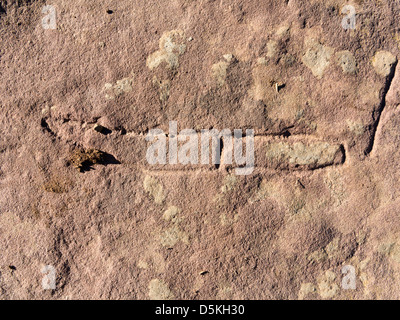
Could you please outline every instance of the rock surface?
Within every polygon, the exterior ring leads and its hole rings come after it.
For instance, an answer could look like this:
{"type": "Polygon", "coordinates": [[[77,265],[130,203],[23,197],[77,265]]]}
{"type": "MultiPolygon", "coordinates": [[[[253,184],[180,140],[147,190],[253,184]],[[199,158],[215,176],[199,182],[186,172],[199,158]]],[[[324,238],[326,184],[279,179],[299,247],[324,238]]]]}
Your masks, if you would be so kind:
{"type": "Polygon", "coordinates": [[[327,1],[285,0],[179,0],[117,1],[51,0],[0,0],[0,251],[0,299],[400,299],[400,266],[399,183],[400,177],[400,67],[398,63],[400,43],[400,6],[398,1],[382,0],[327,1]],[[255,168],[250,175],[239,176],[228,163],[212,165],[180,164],[151,165],[146,161],[147,133],[156,127],[168,134],[170,121],[177,121],[179,129],[253,129],[255,136],[255,168]],[[351,4],[356,12],[355,29],[344,29],[342,7],[351,4]],[[343,270],[354,270],[355,288],[345,288],[343,270]],[[43,281],[51,278],[54,269],[55,289],[44,289],[43,281]],[[52,26],[54,8],[56,26],[52,26]]]}

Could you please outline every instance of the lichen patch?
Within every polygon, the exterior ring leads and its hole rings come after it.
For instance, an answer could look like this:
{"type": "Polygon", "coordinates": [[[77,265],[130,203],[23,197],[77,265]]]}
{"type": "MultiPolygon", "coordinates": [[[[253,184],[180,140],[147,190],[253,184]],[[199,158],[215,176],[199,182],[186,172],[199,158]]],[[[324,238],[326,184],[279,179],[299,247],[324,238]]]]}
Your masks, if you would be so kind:
{"type": "Polygon", "coordinates": [[[184,35],[183,31],[179,30],[172,30],[163,34],[159,41],[159,50],[156,51],[149,56],[146,63],[148,68],[152,70],[158,67],[163,63],[166,63],[167,67],[171,69],[177,69],[179,66],[179,56],[183,55],[186,51],[186,47],[184,35]]]}
{"type": "Polygon", "coordinates": [[[162,280],[156,279],[152,279],[149,284],[149,294],[148,294],[151,300],[171,300],[175,297],[174,296],[166,283],[162,280]]]}
{"type": "Polygon", "coordinates": [[[164,202],[165,198],[163,187],[158,180],[150,176],[146,176],[143,183],[144,188],[146,192],[150,194],[150,195],[154,200],[156,204],[161,204],[164,202]]]}
{"type": "Polygon", "coordinates": [[[302,58],[303,63],[312,71],[313,75],[319,79],[323,79],[322,78],[327,67],[329,66],[331,57],[334,52],[334,49],[323,45],[319,42],[313,39],[305,40],[306,51],[302,58]]]}
{"type": "Polygon", "coordinates": [[[111,83],[106,83],[104,87],[105,93],[105,98],[108,100],[114,100],[115,98],[132,91],[133,87],[132,88],[133,82],[133,76],[131,77],[124,78],[120,80],[117,80],[115,84],[111,83]]]}
{"type": "Polygon", "coordinates": [[[375,55],[372,60],[372,64],[375,70],[379,75],[383,77],[387,77],[391,72],[393,65],[396,63],[397,59],[393,54],[387,51],[378,51],[375,55]]]}

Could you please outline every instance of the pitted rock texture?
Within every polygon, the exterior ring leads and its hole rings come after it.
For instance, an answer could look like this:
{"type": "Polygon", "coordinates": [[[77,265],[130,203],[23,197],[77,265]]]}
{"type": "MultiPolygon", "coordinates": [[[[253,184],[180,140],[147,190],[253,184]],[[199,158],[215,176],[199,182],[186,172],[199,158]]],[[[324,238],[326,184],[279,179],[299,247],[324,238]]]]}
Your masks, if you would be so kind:
{"type": "Polygon", "coordinates": [[[0,299],[400,299],[400,228],[398,220],[400,168],[400,65],[400,2],[384,0],[325,1],[287,0],[147,0],[93,1],[75,0],[0,0],[0,299]],[[147,132],[158,127],[170,144],[176,136],[168,133],[170,121],[177,121],[179,130],[254,129],[255,164],[251,175],[237,176],[233,164],[149,164],[145,156],[148,148],[147,132]],[[352,5],[356,12],[356,29],[343,29],[343,6],[352,5]],[[351,265],[355,272],[355,289],[344,289],[342,269],[351,265]],[[45,266],[55,267],[55,289],[44,290],[43,283],[45,266]],[[52,5],[56,13],[56,29],[42,27],[48,11],[42,12],[44,5],[52,5]]]}

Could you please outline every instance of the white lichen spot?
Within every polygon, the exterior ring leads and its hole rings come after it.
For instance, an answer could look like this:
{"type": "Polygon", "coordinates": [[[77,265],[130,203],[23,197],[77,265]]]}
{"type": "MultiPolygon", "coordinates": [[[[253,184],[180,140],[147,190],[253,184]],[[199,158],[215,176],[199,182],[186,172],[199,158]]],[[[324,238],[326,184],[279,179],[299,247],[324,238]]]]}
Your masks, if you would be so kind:
{"type": "Polygon", "coordinates": [[[361,136],[362,135],[366,132],[366,127],[362,124],[364,123],[352,121],[351,120],[347,120],[346,122],[349,129],[349,130],[357,136],[361,136]]]}
{"type": "Polygon", "coordinates": [[[220,217],[220,221],[222,226],[230,226],[237,222],[239,219],[239,214],[233,214],[235,215],[231,218],[229,217],[225,214],[221,214],[220,217]]]}
{"type": "Polygon", "coordinates": [[[273,40],[272,40],[267,43],[267,51],[268,49],[266,56],[269,58],[271,58],[275,56],[277,52],[277,42],[273,40]]]}
{"type": "Polygon", "coordinates": [[[160,241],[162,246],[169,248],[173,248],[179,241],[181,241],[186,244],[189,244],[189,239],[187,234],[180,229],[178,225],[174,225],[168,229],[163,232],[160,237],[160,241]]]}
{"type": "Polygon", "coordinates": [[[314,284],[310,283],[303,283],[300,288],[298,295],[298,299],[301,300],[303,300],[308,295],[316,292],[317,290],[314,284]]]}
{"type": "Polygon", "coordinates": [[[223,284],[218,290],[217,297],[217,299],[226,300],[228,299],[232,299],[233,295],[233,290],[231,286],[232,285],[227,284],[223,284]]]}
{"type": "Polygon", "coordinates": [[[385,51],[378,51],[375,55],[372,60],[372,64],[376,72],[383,77],[387,77],[391,72],[393,65],[396,63],[397,59],[392,53],[385,51]]]}
{"type": "Polygon", "coordinates": [[[41,114],[46,114],[50,112],[50,107],[46,104],[45,108],[43,108],[41,112],[43,113],[41,114]]]}
{"type": "Polygon", "coordinates": [[[166,262],[163,256],[159,251],[159,246],[152,242],[148,244],[148,246],[140,258],[137,264],[138,268],[145,269],[149,269],[153,270],[158,273],[164,273],[166,269],[166,262]]]}
{"type": "Polygon", "coordinates": [[[319,278],[318,286],[318,290],[320,295],[323,299],[330,299],[336,296],[340,290],[339,286],[335,283],[336,279],[336,277],[335,273],[329,270],[327,272],[326,270],[325,275],[324,275],[319,278]]]}
{"type": "Polygon", "coordinates": [[[334,259],[340,257],[340,253],[341,254],[339,245],[340,243],[340,238],[336,237],[325,247],[325,251],[329,258],[330,259],[334,259]]]}
{"type": "Polygon", "coordinates": [[[391,248],[390,252],[389,257],[393,260],[398,263],[400,263],[400,247],[397,243],[391,248]]]}
{"type": "Polygon", "coordinates": [[[323,45],[319,42],[313,39],[305,40],[306,51],[302,58],[303,63],[312,71],[313,75],[319,79],[322,79],[325,69],[329,66],[331,57],[334,52],[334,49],[323,45]]]}
{"type": "Polygon", "coordinates": [[[169,98],[171,85],[171,81],[169,80],[158,80],[156,76],[154,76],[153,81],[153,85],[157,87],[159,91],[160,95],[159,99],[163,102],[167,100],[169,98]]]}
{"type": "Polygon", "coordinates": [[[139,260],[137,264],[138,268],[143,269],[147,269],[148,267],[148,265],[146,261],[140,260],[139,260]]]}
{"type": "Polygon", "coordinates": [[[223,58],[229,63],[233,62],[234,61],[234,57],[233,54],[227,54],[223,55],[223,58]]]}
{"type": "Polygon", "coordinates": [[[280,38],[288,34],[290,30],[290,26],[288,25],[283,25],[279,27],[276,32],[276,36],[278,36],[280,38]]]}
{"type": "Polygon", "coordinates": [[[167,67],[171,69],[175,69],[179,67],[179,56],[183,55],[186,50],[186,46],[183,31],[179,30],[172,30],[164,33],[160,39],[159,44],[159,50],[150,55],[147,59],[147,67],[152,70],[160,66],[163,62],[167,64],[167,67]]]}
{"type": "Polygon", "coordinates": [[[257,64],[260,65],[266,65],[268,64],[267,60],[263,57],[261,57],[257,59],[257,64]]]}
{"type": "Polygon", "coordinates": [[[346,191],[346,184],[345,184],[343,176],[339,171],[335,170],[328,170],[326,175],[324,178],[324,182],[330,191],[330,192],[332,196],[333,203],[332,201],[332,206],[336,208],[342,205],[346,200],[348,196],[348,194],[346,191]]]}
{"type": "Polygon", "coordinates": [[[238,181],[238,180],[237,176],[233,175],[226,175],[224,179],[224,183],[222,187],[221,188],[221,192],[224,193],[228,192],[233,190],[238,181]]]}
{"type": "Polygon", "coordinates": [[[144,188],[146,192],[150,194],[153,198],[156,204],[162,204],[165,199],[165,197],[162,185],[160,184],[158,180],[150,176],[146,176],[143,183],[144,188]]]}
{"type": "Polygon", "coordinates": [[[378,252],[382,253],[386,255],[394,261],[398,263],[400,263],[400,245],[399,245],[395,242],[391,242],[389,243],[385,243],[379,246],[378,251],[378,252]]]}
{"type": "Polygon", "coordinates": [[[341,51],[337,53],[336,54],[337,59],[337,63],[342,69],[343,73],[345,73],[352,74],[356,72],[356,62],[355,58],[351,52],[346,50],[345,51],[341,51]]]}
{"type": "Polygon", "coordinates": [[[223,55],[224,60],[219,62],[215,64],[211,67],[212,75],[219,87],[223,87],[225,85],[227,74],[227,70],[231,63],[235,62],[235,58],[233,54],[227,54],[223,55]]]}
{"type": "Polygon", "coordinates": [[[230,63],[223,61],[217,63],[212,66],[212,72],[213,76],[219,87],[223,87],[225,83],[227,75],[227,69],[230,63]]]}
{"type": "Polygon", "coordinates": [[[168,286],[164,281],[158,279],[154,279],[150,281],[149,288],[149,296],[151,300],[170,300],[174,299],[174,297],[168,286]]]}
{"type": "Polygon", "coordinates": [[[112,100],[119,96],[123,95],[124,93],[131,92],[132,90],[133,77],[129,77],[119,80],[117,80],[115,84],[110,83],[106,83],[104,87],[105,93],[106,91],[105,98],[108,100],[112,100]]]}
{"type": "Polygon", "coordinates": [[[328,258],[327,253],[323,250],[317,250],[313,252],[306,258],[311,262],[314,262],[319,263],[326,260],[328,258]]]}
{"type": "Polygon", "coordinates": [[[166,221],[174,220],[173,219],[180,213],[180,209],[175,206],[171,206],[164,212],[163,217],[166,221]]]}

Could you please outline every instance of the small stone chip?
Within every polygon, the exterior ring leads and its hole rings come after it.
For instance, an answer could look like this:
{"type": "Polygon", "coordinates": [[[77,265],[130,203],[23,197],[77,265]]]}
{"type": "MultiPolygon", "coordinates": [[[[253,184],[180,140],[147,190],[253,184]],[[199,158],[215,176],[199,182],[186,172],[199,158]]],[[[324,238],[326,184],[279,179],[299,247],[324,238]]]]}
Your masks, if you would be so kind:
{"type": "Polygon", "coordinates": [[[86,171],[90,169],[92,165],[96,164],[100,164],[103,163],[104,159],[104,152],[101,151],[96,149],[76,149],[72,154],[69,160],[70,165],[71,164],[81,172],[82,172],[86,171]]]}

